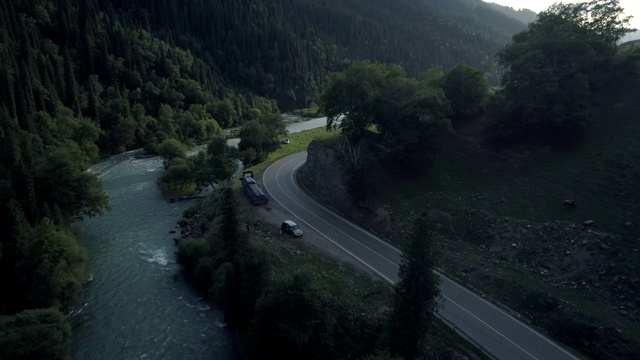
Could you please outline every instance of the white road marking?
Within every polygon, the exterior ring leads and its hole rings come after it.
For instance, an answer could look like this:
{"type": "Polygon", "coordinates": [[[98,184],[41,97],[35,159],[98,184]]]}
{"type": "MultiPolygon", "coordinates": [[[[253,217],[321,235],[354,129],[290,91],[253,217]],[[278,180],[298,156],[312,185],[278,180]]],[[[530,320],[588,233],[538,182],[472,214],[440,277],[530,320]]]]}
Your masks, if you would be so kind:
{"type": "Polygon", "coordinates": [[[499,335],[506,340],[512,344],[524,353],[528,355],[532,358],[537,360],[539,359],[528,352],[513,341],[494,328],[465,308],[449,298],[448,296],[442,295],[445,299],[453,304],[474,318],[479,322],[499,335]]]}
{"type": "MultiPolygon", "coordinates": [[[[527,326],[498,307],[459,284],[439,272],[434,270],[437,275],[467,292],[472,296],[483,301],[483,302],[507,317],[518,325],[524,328],[560,350],[571,358],[576,360],[580,360],[569,352],[557,344],[533,329],[527,326]]],[[[332,227],[371,251],[383,259],[398,267],[399,265],[390,260],[366,246],[316,215],[296,201],[292,197],[288,195],[278,180],[281,169],[293,161],[298,160],[298,157],[293,157],[289,161],[282,163],[276,172],[276,183],[287,197],[305,210],[310,214],[326,224],[332,227]]],[[[325,234],[302,219],[296,216],[300,221],[320,234],[329,241],[341,249],[393,285],[394,282],[367,263],[334,241],[325,234]]],[[[470,315],[482,324],[505,339],[533,359],[538,359],[525,350],[496,329],[492,327],[468,310],[445,295],[441,296],[470,315]]],[[[401,254],[402,252],[398,249],[374,235],[364,230],[344,219],[338,214],[327,208],[310,197],[307,198],[324,210],[330,213],[349,225],[369,236],[371,236],[385,245],[401,254]]],[[[305,163],[302,161],[294,167],[294,171],[291,174],[291,178],[296,189],[302,193],[305,193],[298,186],[293,176],[296,170],[305,163]]],[[[263,174],[263,184],[265,183],[264,179],[267,173],[277,162],[267,168],[263,174]]],[[[279,201],[275,199],[281,206],[294,215],[292,211],[279,201]]]]}
{"type": "MultiPolygon", "coordinates": [[[[508,317],[513,321],[522,326],[555,347],[560,350],[573,359],[580,360],[580,359],[569,352],[534,329],[527,326],[520,321],[509,314],[500,308],[496,306],[482,297],[471,291],[463,286],[452,280],[445,275],[438,271],[433,271],[447,281],[482,301],[486,304],[497,310],[508,317]]],[[[504,335],[500,333],[496,330],[497,333],[504,337],[504,335]]],[[[459,307],[461,305],[455,304],[459,307]]],[[[465,308],[464,310],[468,312],[465,308]]]]}
{"type": "MultiPolygon", "coordinates": [[[[337,231],[341,233],[346,237],[375,254],[384,260],[395,266],[398,266],[398,264],[382,255],[348,234],[339,229],[332,224],[326,221],[318,216],[287,194],[287,193],[278,180],[278,178],[282,167],[276,171],[276,183],[288,199],[289,199],[293,202],[309,213],[309,215],[315,217],[320,221],[326,224],[337,231]]],[[[276,199],[277,202],[291,213],[302,222],[309,226],[326,238],[329,239],[329,237],[323,233],[314,228],[308,223],[299,217],[294,214],[294,212],[289,209],[276,199]]],[[[345,223],[350,224],[339,217],[337,218],[341,220],[345,223]]],[[[297,168],[301,165],[297,165],[294,169],[294,172],[297,168]]],[[[288,162],[284,164],[287,164],[296,159],[293,159],[288,162]]],[[[323,210],[327,209],[319,205],[323,210]]],[[[263,184],[264,182],[264,175],[263,177],[263,184]]]]}
{"type": "MultiPolygon", "coordinates": [[[[366,235],[375,239],[381,244],[386,246],[400,254],[403,252],[401,251],[380,238],[374,234],[368,231],[363,229],[357,225],[343,219],[341,215],[333,211],[333,210],[318,202],[312,197],[306,197],[324,210],[330,213],[335,216],[346,224],[363,233],[366,235]]],[[[307,193],[300,188],[294,178],[294,172],[291,172],[291,178],[294,185],[301,193],[307,193]]],[[[303,161],[294,168],[295,171],[305,163],[303,161]]]]}

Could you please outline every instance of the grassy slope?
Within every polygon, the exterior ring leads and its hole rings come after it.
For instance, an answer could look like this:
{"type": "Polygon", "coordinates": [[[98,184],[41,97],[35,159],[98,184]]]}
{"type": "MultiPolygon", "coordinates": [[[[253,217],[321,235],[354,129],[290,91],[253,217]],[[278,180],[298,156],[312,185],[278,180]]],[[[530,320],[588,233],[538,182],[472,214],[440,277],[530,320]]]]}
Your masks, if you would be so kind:
{"type": "Polygon", "coordinates": [[[288,134],[287,136],[290,140],[290,143],[285,145],[281,145],[279,149],[269,155],[266,161],[246,169],[254,172],[256,175],[261,173],[272,164],[279,159],[289,155],[304,151],[306,151],[309,144],[312,140],[327,141],[332,141],[338,138],[339,134],[336,132],[327,132],[324,127],[309,130],[301,132],[288,134]]]}
{"type": "MultiPolygon", "coordinates": [[[[470,207],[487,211],[497,216],[527,219],[533,221],[564,221],[581,222],[590,219],[594,220],[596,228],[616,233],[623,231],[625,221],[637,221],[640,217],[640,124],[635,117],[640,111],[640,98],[634,103],[614,105],[617,114],[603,114],[599,121],[601,125],[595,127],[585,146],[560,153],[549,151],[530,156],[492,152],[478,147],[472,142],[461,139],[454,139],[448,144],[448,148],[437,156],[433,167],[426,177],[408,179],[392,193],[386,193],[380,202],[402,204],[391,199],[412,199],[404,205],[420,207],[428,201],[445,202],[452,207],[461,208],[470,207]],[[564,199],[574,199],[578,205],[571,210],[561,206],[564,199]],[[617,118],[617,125],[608,121],[617,118]]],[[[396,182],[396,178],[388,178],[387,181],[396,182]]],[[[387,189],[389,184],[384,184],[380,187],[387,189]]]]}
{"type": "MultiPolygon", "coordinates": [[[[425,177],[400,179],[379,173],[379,195],[370,207],[386,206],[399,220],[409,214],[429,208],[442,210],[450,215],[453,226],[483,229],[507,218],[526,227],[528,223],[553,223],[557,220],[576,224],[574,235],[579,237],[582,221],[594,220],[592,231],[611,234],[609,251],[597,248],[594,252],[605,258],[606,264],[615,262],[618,273],[633,279],[637,278],[636,270],[640,259],[640,124],[637,120],[640,109],[640,95],[618,94],[607,101],[607,107],[602,109],[583,146],[562,152],[549,150],[530,154],[497,153],[482,148],[469,139],[457,137],[438,155],[430,172],[425,177]],[[564,199],[576,199],[577,207],[569,209],[561,206],[564,199]]],[[[513,262],[492,261],[491,254],[479,253],[477,249],[485,240],[469,231],[464,243],[456,242],[449,255],[493,272],[502,280],[475,278],[463,273],[453,275],[478,288],[494,282],[483,290],[520,311],[530,305],[528,297],[511,290],[515,287],[538,294],[550,293],[574,305],[576,310],[593,316],[607,325],[620,330],[640,342],[640,326],[619,315],[614,309],[612,313],[587,293],[554,286],[537,274],[513,262]]]]}

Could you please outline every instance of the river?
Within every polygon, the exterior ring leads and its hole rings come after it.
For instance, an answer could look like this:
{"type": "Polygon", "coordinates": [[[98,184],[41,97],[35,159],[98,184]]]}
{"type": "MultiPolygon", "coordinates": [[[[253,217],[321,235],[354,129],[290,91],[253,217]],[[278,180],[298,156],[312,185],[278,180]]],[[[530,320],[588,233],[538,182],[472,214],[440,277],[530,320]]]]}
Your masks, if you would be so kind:
{"type": "MultiPolygon", "coordinates": [[[[72,353],[75,360],[128,359],[199,359],[234,360],[238,358],[232,336],[221,322],[223,311],[203,299],[188,283],[181,273],[175,257],[171,231],[178,231],[176,224],[185,209],[192,205],[193,201],[169,203],[164,199],[156,183],[163,170],[161,158],[135,159],[141,149],[112,157],[94,166],[89,170],[98,176],[109,199],[111,210],[100,216],[76,224],[75,228],[81,232],[89,255],[88,270],[92,279],[84,290],[80,304],[71,319],[74,333],[72,353]]],[[[324,126],[326,117],[287,124],[287,130],[292,133],[324,126]]]]}
{"type": "Polygon", "coordinates": [[[176,222],[192,201],[167,203],[155,182],[163,170],[161,158],[134,159],[136,151],[115,156],[91,168],[100,178],[103,188],[109,198],[112,209],[103,215],[77,224],[76,228],[81,231],[90,257],[88,268],[92,279],[84,291],[81,304],[72,319],[74,333],[73,358],[77,360],[92,359],[237,359],[233,340],[226,328],[218,326],[223,315],[220,309],[205,301],[184,279],[175,258],[172,229],[177,231],[176,222]]]}

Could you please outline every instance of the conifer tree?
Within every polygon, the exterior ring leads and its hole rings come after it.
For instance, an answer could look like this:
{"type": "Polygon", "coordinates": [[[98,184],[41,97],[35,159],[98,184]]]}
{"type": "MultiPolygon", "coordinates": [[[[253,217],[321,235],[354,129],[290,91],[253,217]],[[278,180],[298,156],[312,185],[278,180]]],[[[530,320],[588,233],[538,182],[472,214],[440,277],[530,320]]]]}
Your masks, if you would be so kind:
{"type": "Polygon", "coordinates": [[[435,261],[432,246],[433,239],[426,215],[423,214],[415,223],[413,231],[406,239],[399,271],[399,281],[395,286],[395,296],[394,305],[388,320],[389,342],[389,349],[392,355],[399,355],[406,359],[415,359],[420,353],[420,346],[430,328],[430,324],[434,317],[433,313],[436,309],[436,300],[439,294],[438,285],[439,281],[434,271],[435,261]]]}

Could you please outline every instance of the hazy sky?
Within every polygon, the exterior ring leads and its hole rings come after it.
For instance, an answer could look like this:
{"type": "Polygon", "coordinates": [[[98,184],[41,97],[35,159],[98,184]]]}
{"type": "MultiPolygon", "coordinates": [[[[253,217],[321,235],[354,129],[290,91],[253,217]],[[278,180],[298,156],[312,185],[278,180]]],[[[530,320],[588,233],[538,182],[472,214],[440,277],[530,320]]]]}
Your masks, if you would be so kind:
{"type": "MultiPolygon", "coordinates": [[[[502,5],[511,7],[515,9],[527,8],[537,13],[546,9],[555,2],[571,3],[580,2],[588,2],[588,0],[579,1],[575,0],[555,1],[551,0],[485,0],[483,1],[496,3],[502,5]]],[[[625,10],[625,14],[633,17],[631,20],[631,26],[640,30],[640,0],[620,0],[620,4],[625,10]]]]}

